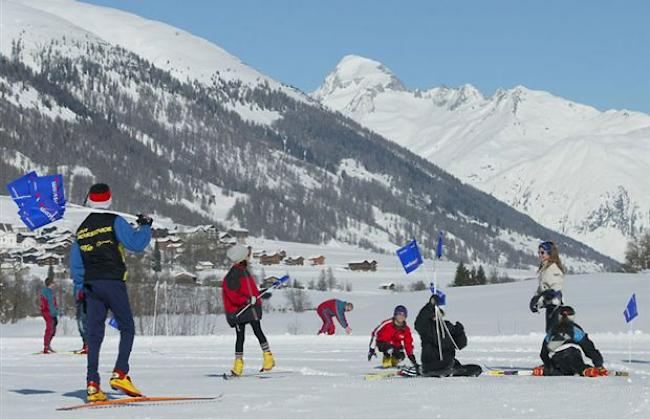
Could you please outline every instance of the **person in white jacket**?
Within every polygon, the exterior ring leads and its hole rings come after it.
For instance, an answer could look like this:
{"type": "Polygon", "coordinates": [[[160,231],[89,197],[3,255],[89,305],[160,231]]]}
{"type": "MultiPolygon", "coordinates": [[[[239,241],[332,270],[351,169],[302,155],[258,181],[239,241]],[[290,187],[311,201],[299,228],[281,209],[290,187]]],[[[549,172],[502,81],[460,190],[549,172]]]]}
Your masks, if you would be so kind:
{"type": "Polygon", "coordinates": [[[538,253],[540,261],[538,272],[538,288],[529,305],[531,311],[535,313],[544,308],[546,311],[546,330],[547,334],[551,330],[555,323],[557,309],[563,304],[562,295],[565,269],[561,262],[558,249],[555,243],[551,241],[544,241],[538,247],[538,253]]]}

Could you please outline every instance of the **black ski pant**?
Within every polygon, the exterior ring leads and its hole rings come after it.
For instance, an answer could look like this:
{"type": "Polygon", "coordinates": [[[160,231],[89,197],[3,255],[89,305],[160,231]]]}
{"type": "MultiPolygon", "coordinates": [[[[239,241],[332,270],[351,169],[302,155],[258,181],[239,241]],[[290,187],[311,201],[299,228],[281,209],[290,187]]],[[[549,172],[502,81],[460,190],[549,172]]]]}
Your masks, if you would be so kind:
{"type": "Polygon", "coordinates": [[[582,352],[577,348],[571,347],[555,353],[551,358],[551,362],[549,365],[545,365],[544,370],[544,375],[550,376],[567,375],[569,376],[577,374],[582,374],[585,369],[589,367],[589,365],[585,364],[582,356],[582,352]]]}
{"type": "Polygon", "coordinates": [[[423,370],[422,375],[428,377],[474,377],[478,376],[482,373],[482,369],[479,365],[471,364],[462,365],[458,360],[454,360],[454,365],[448,368],[441,370],[423,370]]]}
{"type": "Polygon", "coordinates": [[[243,353],[245,336],[245,328],[246,324],[250,324],[252,328],[254,333],[258,340],[261,347],[262,351],[269,351],[269,346],[266,338],[262,330],[260,321],[252,321],[249,323],[242,323],[235,326],[236,333],[236,337],[235,352],[236,357],[242,357],[243,353]]]}
{"type": "Polygon", "coordinates": [[[549,333],[554,326],[556,325],[558,321],[557,316],[557,312],[560,306],[553,305],[549,305],[545,307],[546,333],[549,333]]]}
{"type": "Polygon", "coordinates": [[[401,347],[396,347],[391,344],[387,342],[377,342],[377,349],[383,353],[384,357],[392,357],[400,361],[404,359],[405,355],[401,347]]]}

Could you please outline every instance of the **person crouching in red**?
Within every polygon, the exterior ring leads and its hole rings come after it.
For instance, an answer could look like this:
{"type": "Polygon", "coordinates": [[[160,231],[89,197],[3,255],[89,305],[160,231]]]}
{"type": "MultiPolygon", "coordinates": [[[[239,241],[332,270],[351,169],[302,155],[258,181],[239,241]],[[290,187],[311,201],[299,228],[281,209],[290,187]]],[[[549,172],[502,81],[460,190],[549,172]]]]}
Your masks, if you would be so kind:
{"type": "Polygon", "coordinates": [[[394,314],[392,318],[385,320],[377,327],[372,332],[369,348],[368,357],[369,362],[373,356],[376,356],[376,350],[372,343],[376,342],[376,348],[383,353],[382,368],[396,367],[405,357],[405,353],[417,371],[419,366],[413,352],[413,340],[411,331],[406,322],[408,313],[406,307],[402,305],[397,305],[394,310],[394,314]]]}

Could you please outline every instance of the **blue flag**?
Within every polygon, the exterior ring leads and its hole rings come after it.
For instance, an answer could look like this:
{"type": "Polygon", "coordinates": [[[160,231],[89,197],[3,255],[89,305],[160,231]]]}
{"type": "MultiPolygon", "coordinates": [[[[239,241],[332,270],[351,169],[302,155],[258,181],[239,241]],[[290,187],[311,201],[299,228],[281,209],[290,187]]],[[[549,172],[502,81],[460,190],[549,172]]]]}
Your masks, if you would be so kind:
{"type": "Polygon", "coordinates": [[[115,317],[111,317],[111,318],[108,323],[108,325],[118,330],[119,330],[119,326],[115,317]]]}
{"type": "Polygon", "coordinates": [[[63,178],[61,174],[55,174],[57,175],[38,176],[30,179],[30,185],[31,195],[35,197],[38,202],[45,201],[51,201],[62,208],[65,204],[65,198],[63,184],[63,178]]]}
{"type": "Polygon", "coordinates": [[[273,282],[272,287],[277,287],[285,283],[290,279],[288,275],[286,275],[282,277],[273,282]]]}
{"type": "Polygon", "coordinates": [[[442,256],[443,250],[443,237],[444,233],[441,231],[439,234],[438,240],[436,248],[436,256],[439,260],[442,256]]]}
{"type": "Polygon", "coordinates": [[[417,269],[423,262],[423,260],[415,239],[406,245],[401,248],[397,249],[397,254],[407,274],[417,269]]]}
{"type": "Polygon", "coordinates": [[[8,191],[11,197],[20,209],[29,204],[33,204],[35,201],[32,195],[30,184],[32,180],[38,177],[36,172],[32,171],[6,185],[8,191]]]}
{"type": "Polygon", "coordinates": [[[442,290],[435,288],[435,284],[431,283],[430,286],[430,290],[432,294],[437,296],[438,305],[441,306],[445,306],[446,304],[446,295],[442,290]]]}
{"type": "Polygon", "coordinates": [[[638,316],[638,314],[635,294],[633,294],[628,303],[626,308],[624,312],[624,315],[626,323],[628,323],[638,316]]]}

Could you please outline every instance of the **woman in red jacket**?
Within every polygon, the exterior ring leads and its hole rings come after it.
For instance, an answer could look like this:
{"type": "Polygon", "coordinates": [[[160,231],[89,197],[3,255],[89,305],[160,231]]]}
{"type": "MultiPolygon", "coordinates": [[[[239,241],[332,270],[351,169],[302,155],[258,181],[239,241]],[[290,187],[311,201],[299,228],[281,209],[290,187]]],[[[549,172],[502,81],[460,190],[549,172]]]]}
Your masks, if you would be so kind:
{"type": "Polygon", "coordinates": [[[410,328],[406,323],[407,314],[408,314],[406,307],[402,305],[398,305],[394,310],[393,317],[384,321],[376,328],[372,332],[369,348],[368,357],[369,362],[373,356],[376,356],[376,351],[373,344],[376,340],[377,348],[383,355],[382,366],[385,368],[396,367],[405,357],[405,353],[416,369],[418,368],[417,361],[413,353],[413,340],[410,328]]]}
{"type": "Polygon", "coordinates": [[[266,338],[261,328],[260,321],[262,317],[260,294],[254,278],[249,271],[249,264],[251,252],[249,248],[238,244],[228,250],[227,257],[234,263],[224,279],[222,287],[224,307],[228,324],[236,329],[235,361],[231,374],[241,377],[244,367],[243,352],[246,324],[250,324],[263,352],[263,365],[261,371],[269,371],[274,367],[275,363],[266,338]]]}

